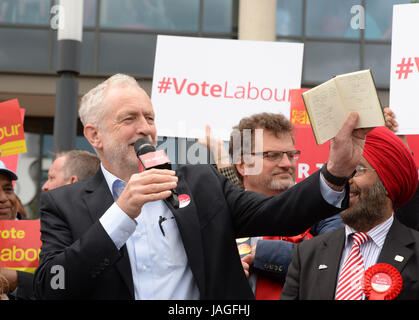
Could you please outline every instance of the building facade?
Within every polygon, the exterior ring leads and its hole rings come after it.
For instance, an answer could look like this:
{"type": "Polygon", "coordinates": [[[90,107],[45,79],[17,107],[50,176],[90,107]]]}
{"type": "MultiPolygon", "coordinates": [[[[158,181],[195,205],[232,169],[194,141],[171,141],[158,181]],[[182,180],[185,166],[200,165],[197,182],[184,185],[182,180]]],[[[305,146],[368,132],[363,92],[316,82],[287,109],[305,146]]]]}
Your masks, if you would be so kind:
{"type": "MultiPolygon", "coordinates": [[[[84,0],[83,36],[79,82],[79,97],[114,73],[126,73],[135,77],[146,91],[151,95],[151,89],[157,34],[217,38],[304,42],[304,55],[302,87],[312,87],[325,81],[338,74],[371,68],[382,105],[387,107],[389,98],[392,9],[394,4],[410,3],[416,1],[376,0],[84,0]]],[[[55,70],[57,49],[56,10],[57,0],[0,0],[0,101],[18,98],[20,105],[27,111],[24,123],[28,152],[19,156],[18,174],[20,178],[17,188],[20,197],[33,218],[37,217],[40,188],[46,179],[46,175],[53,158],[53,124],[56,84],[58,77],[55,70]]],[[[180,163],[184,160],[183,153],[191,142],[171,138],[181,151],[172,158],[173,162],[180,163]]],[[[82,136],[82,128],[79,122],[76,148],[93,150],[82,136]]],[[[166,137],[160,137],[160,141],[166,141],[166,137]]]]}

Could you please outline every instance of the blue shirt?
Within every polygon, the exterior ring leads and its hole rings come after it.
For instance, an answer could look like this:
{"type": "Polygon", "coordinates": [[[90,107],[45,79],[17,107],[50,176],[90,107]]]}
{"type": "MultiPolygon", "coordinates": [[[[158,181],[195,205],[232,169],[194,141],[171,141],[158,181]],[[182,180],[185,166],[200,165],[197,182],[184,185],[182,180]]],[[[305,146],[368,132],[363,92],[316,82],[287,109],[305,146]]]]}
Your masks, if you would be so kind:
{"type": "MultiPolygon", "coordinates": [[[[200,294],[189,265],[186,254],[177,225],[172,213],[163,201],[155,201],[144,204],[141,210],[141,214],[135,219],[131,218],[120,209],[116,202],[106,211],[100,219],[102,225],[119,250],[125,243],[128,251],[134,286],[135,299],[172,300],[181,300],[186,299],[190,300],[199,299],[200,294]],[[159,222],[160,216],[165,220],[161,224],[164,236],[160,228],[159,222]]],[[[121,192],[126,184],[113,175],[101,165],[102,171],[115,200],[120,196],[113,193],[114,185],[122,182],[121,192]]]]}

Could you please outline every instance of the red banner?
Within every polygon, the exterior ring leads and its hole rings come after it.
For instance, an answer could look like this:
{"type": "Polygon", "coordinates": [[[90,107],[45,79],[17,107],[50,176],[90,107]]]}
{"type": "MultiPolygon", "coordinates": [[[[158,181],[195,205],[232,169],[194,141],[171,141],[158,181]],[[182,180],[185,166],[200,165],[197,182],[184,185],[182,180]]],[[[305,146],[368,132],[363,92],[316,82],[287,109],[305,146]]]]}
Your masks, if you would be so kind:
{"type": "Polygon", "coordinates": [[[39,254],[41,246],[40,220],[0,220],[0,267],[10,268],[33,273],[39,264],[39,254]]]}
{"type": "Polygon", "coordinates": [[[321,145],[317,145],[313,134],[308,115],[306,111],[302,96],[302,93],[309,89],[295,89],[290,91],[290,99],[291,103],[290,114],[290,120],[293,124],[295,129],[294,139],[295,137],[295,145],[296,149],[301,151],[301,154],[297,164],[297,168],[296,183],[307,177],[319,169],[328,158],[329,150],[329,141],[321,145]]]}
{"type": "Polygon", "coordinates": [[[24,134],[23,122],[19,105],[17,98],[12,100],[0,103],[0,148],[2,156],[12,155],[26,152],[26,144],[24,134]]]}
{"type": "MultiPolygon", "coordinates": [[[[6,167],[16,173],[17,172],[18,154],[12,154],[14,155],[4,156],[0,156],[0,160],[1,162],[2,160],[6,167]]],[[[21,108],[20,110],[20,114],[22,123],[24,122],[25,110],[26,109],[21,108]]]]}

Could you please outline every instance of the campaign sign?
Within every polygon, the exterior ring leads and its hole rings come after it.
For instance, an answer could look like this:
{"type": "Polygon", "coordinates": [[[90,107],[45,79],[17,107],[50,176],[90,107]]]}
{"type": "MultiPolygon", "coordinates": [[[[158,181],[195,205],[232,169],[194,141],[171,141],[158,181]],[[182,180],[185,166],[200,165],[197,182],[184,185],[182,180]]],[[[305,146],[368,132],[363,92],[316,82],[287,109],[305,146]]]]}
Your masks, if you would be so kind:
{"type": "MultiPolygon", "coordinates": [[[[0,156],[0,161],[2,161],[9,170],[11,170],[16,173],[17,171],[18,158],[19,154],[12,154],[14,155],[4,156],[0,156]]],[[[22,122],[23,123],[24,121],[25,109],[20,108],[20,114],[22,122]]],[[[1,152],[1,148],[0,150],[1,152]]]]}
{"type": "Polygon", "coordinates": [[[300,88],[301,81],[303,54],[303,43],[268,42],[171,36],[158,35],[151,97],[156,113],[155,121],[159,136],[166,136],[188,138],[201,138],[208,123],[214,136],[225,141],[229,140],[232,128],[243,117],[262,112],[282,113],[288,117],[290,109],[289,89],[300,88]]]}
{"type": "Polygon", "coordinates": [[[12,100],[0,103],[0,148],[2,156],[7,156],[26,152],[26,144],[24,134],[23,122],[19,105],[17,98],[12,100]]]}
{"type": "Polygon", "coordinates": [[[399,127],[397,134],[419,134],[419,112],[418,103],[419,97],[418,93],[419,83],[419,43],[418,39],[419,21],[419,3],[414,4],[393,5],[392,43],[391,52],[390,100],[389,106],[395,112],[399,127]]]}
{"type": "Polygon", "coordinates": [[[40,220],[0,220],[0,267],[9,268],[33,273],[39,264],[39,254],[41,246],[40,233],[40,220]]]}
{"type": "Polygon", "coordinates": [[[310,121],[302,97],[302,93],[309,89],[296,89],[290,91],[291,108],[290,113],[290,120],[294,127],[295,148],[301,151],[300,157],[297,163],[296,183],[301,181],[321,168],[323,164],[327,161],[329,153],[329,141],[321,145],[317,145],[310,123],[310,121]]]}

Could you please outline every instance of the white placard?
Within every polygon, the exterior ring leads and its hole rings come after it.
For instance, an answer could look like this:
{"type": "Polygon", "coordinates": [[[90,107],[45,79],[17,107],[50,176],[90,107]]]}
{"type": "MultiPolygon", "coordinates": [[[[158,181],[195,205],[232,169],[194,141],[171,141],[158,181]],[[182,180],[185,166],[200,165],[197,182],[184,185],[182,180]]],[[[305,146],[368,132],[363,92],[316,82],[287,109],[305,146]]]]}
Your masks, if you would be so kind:
{"type": "Polygon", "coordinates": [[[419,21],[419,4],[393,5],[392,43],[391,56],[390,96],[389,106],[395,112],[399,127],[398,134],[419,134],[419,43],[418,39],[419,21]]]}
{"type": "Polygon", "coordinates": [[[213,136],[228,141],[233,126],[238,124],[242,117],[262,112],[281,112],[289,118],[289,90],[300,88],[303,56],[303,43],[266,42],[185,37],[158,35],[151,97],[156,115],[156,125],[159,136],[201,138],[205,136],[205,124],[211,125],[213,136]]]}

